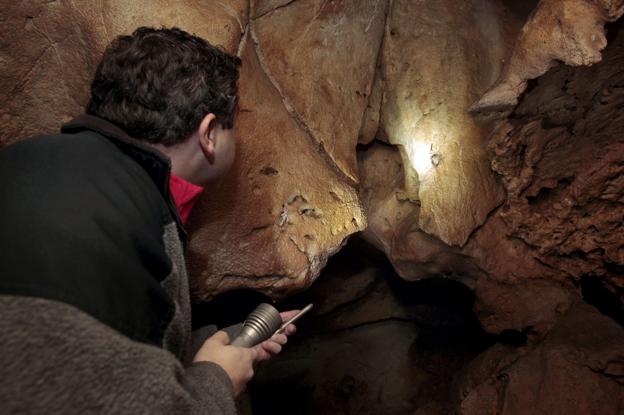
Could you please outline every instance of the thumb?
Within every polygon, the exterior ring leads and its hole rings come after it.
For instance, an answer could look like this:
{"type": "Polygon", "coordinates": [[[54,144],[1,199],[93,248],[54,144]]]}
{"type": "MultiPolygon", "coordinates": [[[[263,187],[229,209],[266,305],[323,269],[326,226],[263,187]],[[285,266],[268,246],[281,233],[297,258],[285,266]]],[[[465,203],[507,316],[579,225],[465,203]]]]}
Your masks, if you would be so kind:
{"type": "Polygon", "coordinates": [[[224,331],[219,331],[212,336],[211,335],[211,340],[215,341],[216,343],[224,345],[228,345],[230,342],[229,335],[224,331]]]}

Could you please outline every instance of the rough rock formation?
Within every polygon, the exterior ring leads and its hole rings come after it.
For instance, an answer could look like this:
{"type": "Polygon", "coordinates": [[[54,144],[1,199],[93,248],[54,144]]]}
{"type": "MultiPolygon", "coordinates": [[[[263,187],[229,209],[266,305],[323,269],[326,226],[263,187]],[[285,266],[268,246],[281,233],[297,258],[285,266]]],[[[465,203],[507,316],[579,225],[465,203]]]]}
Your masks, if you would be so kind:
{"type": "Polygon", "coordinates": [[[240,40],[244,23],[247,19],[247,0],[233,0],[226,3],[214,0],[208,0],[201,3],[173,3],[163,0],[152,1],[144,4],[115,0],[95,1],[91,0],[46,2],[34,0],[19,2],[3,1],[0,10],[0,20],[2,24],[2,36],[0,40],[0,92],[3,104],[0,108],[0,147],[34,134],[58,131],[61,124],[81,113],[88,99],[90,82],[102,52],[108,43],[117,35],[129,33],[139,26],[177,26],[210,40],[231,52],[235,52],[240,40]]]}
{"type": "Polygon", "coordinates": [[[546,333],[579,295],[579,282],[586,277],[597,278],[622,299],[623,210],[622,155],[624,151],[621,138],[622,120],[622,23],[617,23],[609,27],[610,44],[605,51],[603,62],[588,68],[557,67],[540,79],[522,100],[508,121],[497,124],[490,135],[489,151],[493,170],[498,173],[507,193],[506,202],[490,213],[484,224],[473,231],[463,248],[450,246],[434,236],[425,234],[418,225],[423,208],[409,202],[404,190],[409,186],[401,180],[398,153],[378,144],[371,145],[360,151],[361,197],[369,215],[369,227],[365,232],[367,239],[386,252],[401,276],[412,281],[434,275],[443,275],[460,280],[475,288],[477,296],[476,309],[485,328],[495,334],[511,329],[529,333],[534,340],[546,333]]]}
{"type": "Polygon", "coordinates": [[[514,37],[523,22],[522,18],[496,2],[484,1],[458,2],[426,2],[394,1],[388,18],[378,79],[375,83],[382,92],[383,100],[372,99],[365,120],[361,141],[368,144],[375,119],[375,108],[380,107],[380,121],[377,138],[395,145],[400,153],[389,157],[390,149],[382,150],[375,145],[360,153],[361,194],[368,213],[370,226],[365,232],[366,237],[388,255],[400,275],[411,280],[439,274],[461,278],[470,286],[480,271],[456,248],[447,245],[464,245],[493,209],[503,201],[503,193],[489,167],[484,144],[492,126],[477,125],[467,112],[470,103],[497,78],[502,68],[501,60],[510,52],[514,37]]]}
{"type": "Polygon", "coordinates": [[[250,22],[250,1],[242,0],[175,3],[159,0],[141,5],[113,0],[44,2],[33,0],[19,3],[9,2],[0,11],[4,34],[0,43],[0,88],[4,104],[0,110],[0,146],[34,134],[58,131],[59,126],[81,112],[88,98],[88,87],[103,48],[117,35],[129,33],[138,26],[177,26],[205,38],[232,53],[244,52],[244,76],[241,82],[241,100],[245,106],[237,132],[241,142],[236,173],[208,193],[192,219],[193,236],[190,249],[193,273],[193,290],[198,297],[207,298],[234,287],[251,286],[275,295],[307,286],[317,276],[328,256],[338,250],[347,236],[366,226],[355,191],[355,147],[370,90],[386,12],[386,1],[379,2],[372,13],[353,2],[345,9],[316,5],[317,16],[308,31],[289,38],[291,42],[299,41],[304,50],[318,50],[315,45],[325,42],[327,55],[319,54],[306,61],[312,68],[324,62],[324,70],[310,71],[305,66],[297,68],[297,75],[290,72],[300,60],[292,44],[273,41],[282,35],[271,31],[289,22],[295,29],[311,8],[295,7],[273,12],[280,2],[258,2],[266,17],[254,11],[257,22],[250,22]],[[242,50],[242,35],[253,33],[259,45],[242,50]],[[312,95],[321,95],[318,87],[324,88],[326,101],[306,99],[312,95]],[[343,84],[349,87],[334,97],[327,92],[343,84]],[[341,58],[343,67],[329,65],[335,58],[341,58]],[[358,20],[346,19],[347,14],[361,13],[358,20]],[[262,50],[262,63],[258,62],[255,49],[262,50]],[[281,55],[289,56],[286,68],[281,61],[281,55]],[[324,117],[317,117],[319,110],[327,113],[324,117]],[[228,203],[238,203],[232,209],[228,203]]]}
{"type": "Polygon", "coordinates": [[[578,283],[581,278],[588,277],[598,278],[611,290],[624,298],[624,280],[621,273],[624,268],[624,140],[621,135],[624,122],[622,107],[624,100],[624,73],[621,69],[624,62],[624,31],[621,23],[611,28],[612,39],[604,54],[604,61],[590,68],[560,67],[541,78],[533,90],[527,93],[509,121],[500,125],[492,137],[490,147],[493,153],[492,166],[502,176],[508,195],[508,201],[498,214],[508,228],[507,235],[531,248],[531,256],[551,270],[549,279],[567,279],[578,283]]]}
{"type": "Polygon", "coordinates": [[[403,179],[400,156],[396,148],[386,145],[375,144],[359,154],[362,187],[359,194],[366,211],[375,213],[369,214],[369,225],[362,235],[375,246],[386,253],[398,274],[406,280],[413,281],[438,276],[453,279],[475,289],[477,301],[475,307],[484,328],[493,333],[500,333],[506,330],[517,330],[538,337],[550,328],[578,295],[562,273],[547,267],[535,258],[532,249],[520,240],[508,237],[511,231],[497,211],[476,231],[464,248],[451,247],[418,229],[414,219],[418,212],[419,207],[402,197],[403,179]]]}
{"type": "Polygon", "coordinates": [[[605,23],[614,21],[624,14],[624,0],[542,0],[525,26],[502,76],[493,87],[474,104],[470,111],[479,116],[489,118],[506,116],[518,104],[518,98],[527,87],[527,81],[539,77],[560,62],[573,66],[591,65],[601,61],[601,52],[607,44],[604,28],[605,23]]]}
{"type": "Polygon", "coordinates": [[[315,0],[292,2],[287,6],[265,11],[266,6],[261,2],[250,27],[255,40],[262,67],[281,93],[286,107],[306,133],[310,135],[336,164],[340,171],[353,183],[357,182],[357,170],[355,149],[363,116],[373,84],[376,63],[384,28],[388,0],[359,0],[327,1],[315,0]]]}
{"type": "Polygon", "coordinates": [[[490,349],[470,363],[459,387],[461,404],[457,413],[464,415],[482,415],[497,414],[506,415],[525,414],[529,411],[535,414],[621,414],[624,409],[624,330],[610,319],[600,314],[593,308],[581,302],[574,305],[539,344],[520,348],[498,345],[490,349]]]}
{"type": "Polygon", "coordinates": [[[512,45],[514,35],[522,22],[512,14],[506,14],[498,2],[477,0],[469,1],[452,0],[421,2],[396,0],[391,8],[383,50],[382,70],[384,78],[384,92],[381,110],[380,135],[400,148],[404,163],[406,197],[421,204],[417,222],[420,229],[450,245],[463,245],[475,228],[481,225],[490,211],[502,201],[503,194],[488,165],[484,144],[489,128],[477,125],[467,112],[469,105],[498,77],[502,67],[500,63],[512,45]]]}
{"type": "Polygon", "coordinates": [[[395,146],[374,143],[365,150],[359,152],[359,161],[361,182],[360,195],[363,205],[368,214],[368,226],[363,234],[366,239],[386,254],[401,277],[407,280],[412,281],[440,275],[462,280],[467,286],[474,286],[474,280],[482,273],[467,256],[461,254],[460,248],[450,247],[434,237],[425,233],[418,227],[419,205],[406,196],[403,165],[400,153],[395,146]]]}
{"type": "MultiPolygon", "coordinates": [[[[522,347],[496,345],[465,370],[457,409],[464,414],[521,414],[527,407],[539,413],[621,413],[624,369],[622,329],[581,302],[587,281],[612,296],[611,314],[624,315],[624,23],[624,0],[550,0],[519,2],[511,0],[244,0],[185,2],[158,0],[139,5],[117,0],[34,1],[5,2],[0,10],[3,34],[0,40],[0,147],[35,133],[51,132],[82,111],[88,97],[88,86],[102,50],[111,39],[140,25],[178,26],[242,56],[238,154],[232,174],[207,190],[192,217],[189,256],[194,297],[204,299],[241,287],[253,288],[275,298],[309,286],[350,235],[362,230],[365,238],[386,254],[398,274],[407,282],[441,276],[449,284],[462,283],[475,291],[474,311],[485,331],[524,339],[522,347]]],[[[421,392],[432,379],[431,360],[448,369],[435,385],[448,391],[450,375],[475,354],[441,358],[433,345],[427,358],[414,352],[428,323],[445,316],[397,298],[397,290],[380,283],[378,272],[364,269],[319,286],[314,342],[294,349],[272,379],[285,384],[305,371],[327,379],[327,388],[308,391],[317,403],[323,400],[336,411],[375,412],[378,398],[392,402],[382,413],[440,413],[451,407],[429,407],[421,392]],[[322,373],[326,361],[338,363],[322,373]],[[388,348],[385,337],[396,340],[388,348]]],[[[419,292],[401,287],[405,295],[417,297],[419,292]]],[[[350,258],[347,268],[356,268],[359,260],[350,258]]]]}
{"type": "MultiPolygon", "coordinates": [[[[330,260],[321,277],[310,289],[287,300],[295,306],[313,302],[316,308],[300,322],[297,335],[292,337],[280,357],[269,362],[259,370],[258,376],[250,386],[252,407],[255,414],[329,414],[440,415],[448,413],[453,407],[450,399],[452,376],[489,344],[489,337],[482,332],[475,317],[470,312],[470,291],[459,283],[438,279],[407,283],[396,276],[387,260],[371,247],[354,237],[345,248],[330,260]]],[[[283,304],[284,309],[292,306],[283,304]]]]}
{"type": "Polygon", "coordinates": [[[217,185],[207,190],[208,197],[202,199],[195,209],[191,226],[194,230],[190,240],[189,258],[192,265],[192,285],[196,298],[207,298],[216,293],[242,287],[253,288],[275,297],[281,296],[290,291],[307,287],[317,276],[329,257],[341,247],[345,236],[363,229],[366,224],[355,190],[343,181],[335,171],[327,166],[325,159],[316,152],[314,144],[290,115],[283,103],[280,94],[262,68],[253,43],[248,36],[241,50],[241,57],[245,63],[241,69],[240,92],[241,111],[236,126],[238,141],[237,156],[233,170],[217,185]]]}

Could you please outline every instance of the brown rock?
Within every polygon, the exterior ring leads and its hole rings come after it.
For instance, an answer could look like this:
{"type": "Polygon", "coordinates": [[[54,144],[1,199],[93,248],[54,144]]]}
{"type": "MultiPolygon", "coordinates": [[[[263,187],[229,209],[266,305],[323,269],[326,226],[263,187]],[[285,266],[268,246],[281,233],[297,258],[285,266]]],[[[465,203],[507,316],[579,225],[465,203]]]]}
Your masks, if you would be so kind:
{"type": "Polygon", "coordinates": [[[91,50],[97,43],[95,34],[73,7],[65,2],[46,3],[35,1],[4,2],[1,13],[3,32],[0,48],[0,73],[0,99],[3,103],[0,109],[0,147],[31,135],[47,132],[57,132],[62,124],[81,112],[88,98],[88,86],[97,61],[98,51],[91,50]],[[66,24],[69,19],[73,24],[66,24]]]}
{"type": "Polygon", "coordinates": [[[520,281],[514,284],[507,284],[493,281],[488,278],[479,278],[476,283],[475,293],[476,301],[474,309],[484,329],[489,332],[499,334],[507,330],[515,330],[527,334],[530,342],[535,342],[552,328],[578,297],[572,288],[559,285],[547,280],[534,280],[520,281]]]}
{"type": "Polygon", "coordinates": [[[536,10],[524,27],[509,61],[501,77],[492,88],[488,90],[470,110],[479,117],[501,117],[507,115],[517,105],[519,96],[526,88],[528,80],[538,78],[559,61],[574,66],[595,64],[601,60],[601,52],[607,44],[604,28],[605,23],[617,20],[624,12],[624,0],[545,0],[540,2],[536,10]]]}
{"type": "Polygon", "coordinates": [[[236,52],[247,15],[247,0],[234,0],[227,3],[210,0],[200,3],[174,3],[163,0],[141,3],[112,0],[97,2],[84,0],[77,2],[43,2],[31,0],[20,2],[5,2],[1,14],[3,34],[0,44],[0,73],[0,99],[4,103],[0,109],[0,147],[34,134],[56,132],[62,124],[82,112],[89,96],[89,86],[96,66],[105,47],[115,36],[132,32],[138,26],[176,26],[205,38],[231,52],[236,52]]]}
{"type": "Polygon", "coordinates": [[[381,64],[379,61],[376,75],[366,109],[358,139],[358,144],[370,144],[375,139],[387,142],[387,137],[383,137],[379,130],[381,108],[384,89],[384,81],[381,75],[381,71],[379,67],[381,64]]]}
{"type": "Polygon", "coordinates": [[[273,11],[278,8],[286,6],[293,1],[291,0],[252,0],[253,4],[252,9],[252,13],[251,17],[254,19],[262,16],[273,11]]]}
{"type": "Polygon", "coordinates": [[[624,406],[624,329],[585,303],[577,303],[561,320],[541,343],[534,347],[525,347],[515,350],[509,347],[497,346],[487,351],[468,366],[460,386],[461,403],[457,413],[464,415],[477,415],[499,414],[503,415],[526,414],[528,407],[533,414],[619,414],[624,406]]]}
{"type": "Polygon", "coordinates": [[[417,220],[418,228],[450,245],[463,245],[475,228],[482,224],[488,213],[502,201],[503,193],[489,167],[483,145],[489,129],[478,126],[467,113],[468,106],[498,75],[501,68],[500,59],[505,55],[511,35],[510,27],[519,26],[516,18],[506,17],[496,3],[478,0],[468,2],[453,0],[418,2],[407,0],[393,1],[386,32],[383,53],[383,67],[385,87],[381,113],[381,135],[400,148],[405,168],[406,196],[413,201],[420,201],[421,207],[417,220]]]}
{"type": "Polygon", "coordinates": [[[424,207],[402,202],[409,196],[408,186],[401,179],[397,153],[371,146],[360,154],[362,185],[361,195],[369,216],[369,226],[364,236],[386,253],[401,276],[412,281],[441,274],[456,279],[476,288],[478,315],[487,330],[497,334],[508,329],[524,331],[536,339],[545,334],[577,296],[579,280],[589,277],[599,279],[611,291],[624,298],[623,258],[624,184],[621,159],[624,149],[620,133],[624,125],[620,106],[624,99],[620,69],[624,61],[621,47],[624,37],[621,25],[612,27],[613,39],[604,54],[604,61],[590,68],[557,68],[539,80],[535,88],[526,95],[508,122],[499,124],[491,136],[492,167],[500,176],[508,194],[507,202],[491,213],[483,225],[474,230],[463,248],[453,247],[419,229],[424,207]]]}
{"type": "MultiPolygon", "coordinates": [[[[386,13],[387,0],[345,0],[337,1],[291,2],[270,12],[266,12],[252,22],[251,29],[258,47],[261,65],[282,96],[288,110],[312,140],[319,145],[349,182],[357,183],[356,147],[363,118],[372,89],[378,52],[380,48],[386,13]]],[[[266,2],[260,2],[259,6],[265,7],[266,2]]]]}
{"type": "MultiPolygon", "coordinates": [[[[368,226],[362,234],[364,238],[386,254],[401,277],[409,281],[413,281],[430,277],[444,275],[450,276],[471,275],[471,272],[460,272],[469,268],[475,272],[459,253],[459,249],[450,247],[437,239],[419,230],[416,224],[420,210],[418,204],[407,199],[405,192],[403,167],[400,155],[396,147],[375,143],[366,150],[359,152],[359,161],[361,182],[360,197],[368,218],[368,226]]],[[[471,284],[467,279],[466,283],[471,284]]]]}
{"type": "MultiPolygon", "coordinates": [[[[409,414],[416,410],[416,403],[419,393],[431,375],[415,364],[415,358],[409,353],[418,337],[418,331],[408,322],[389,321],[381,323],[365,325],[354,329],[335,332],[330,335],[308,337],[300,347],[288,347],[276,362],[270,362],[270,370],[261,371],[254,383],[259,385],[251,391],[258,394],[257,400],[266,400],[258,405],[263,413],[294,414],[345,414],[349,413],[367,415],[381,414],[392,415],[409,414]],[[288,392],[288,396],[280,399],[280,408],[272,409],[270,404],[275,402],[272,397],[276,388],[288,392]]],[[[435,411],[436,415],[444,413],[435,411]]]]}
{"type": "Polygon", "coordinates": [[[490,147],[493,153],[492,166],[501,174],[509,195],[507,203],[500,211],[500,216],[509,229],[506,234],[533,248],[529,254],[565,278],[577,281],[583,277],[596,277],[624,298],[624,282],[621,277],[624,261],[624,167],[622,163],[624,144],[621,134],[624,123],[621,104],[624,100],[623,76],[620,70],[624,60],[621,47],[624,43],[624,31],[620,23],[612,42],[604,52],[604,61],[591,68],[558,68],[540,79],[536,87],[526,95],[516,111],[519,119],[501,125],[493,137],[490,147]]]}
{"type": "Polygon", "coordinates": [[[419,209],[418,205],[404,198],[404,181],[403,166],[400,155],[396,147],[374,143],[366,150],[358,153],[359,174],[361,179],[360,196],[369,220],[364,235],[366,239],[389,256],[392,254],[392,248],[398,235],[410,226],[410,221],[417,217],[419,209]]]}
{"type": "Polygon", "coordinates": [[[316,278],[330,255],[339,250],[345,238],[366,227],[366,219],[361,211],[356,192],[332,170],[285,108],[280,95],[258,61],[253,42],[247,39],[242,49],[243,66],[241,71],[240,90],[241,115],[235,129],[239,144],[234,168],[222,182],[208,190],[194,212],[191,226],[194,231],[190,239],[189,253],[192,270],[192,288],[195,296],[206,299],[218,293],[237,288],[253,288],[275,297],[306,287],[316,278]]]}
{"type": "Polygon", "coordinates": [[[475,311],[486,331],[498,334],[506,330],[516,330],[529,334],[531,341],[547,333],[578,295],[560,271],[553,269],[540,262],[532,248],[521,240],[509,236],[511,229],[501,218],[500,210],[497,210],[482,227],[477,230],[461,252],[465,256],[472,259],[473,264],[480,272],[474,285],[476,298],[475,311]]]}

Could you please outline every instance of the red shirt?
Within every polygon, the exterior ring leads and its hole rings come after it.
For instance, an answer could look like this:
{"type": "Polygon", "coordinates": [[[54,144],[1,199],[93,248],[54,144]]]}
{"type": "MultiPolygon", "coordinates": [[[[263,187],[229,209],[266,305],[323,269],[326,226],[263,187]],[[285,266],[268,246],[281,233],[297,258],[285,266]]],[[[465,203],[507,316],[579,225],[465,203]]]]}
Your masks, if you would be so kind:
{"type": "Polygon", "coordinates": [[[193,184],[171,173],[169,184],[171,193],[182,221],[185,224],[192,209],[197,200],[198,196],[203,192],[204,188],[193,184]]]}

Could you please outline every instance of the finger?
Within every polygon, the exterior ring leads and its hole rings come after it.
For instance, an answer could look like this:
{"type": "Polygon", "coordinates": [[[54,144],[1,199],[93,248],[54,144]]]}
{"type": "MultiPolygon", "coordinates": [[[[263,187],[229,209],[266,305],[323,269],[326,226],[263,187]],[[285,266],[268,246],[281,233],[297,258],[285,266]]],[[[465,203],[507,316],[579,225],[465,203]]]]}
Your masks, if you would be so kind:
{"type": "Polygon", "coordinates": [[[273,336],[268,340],[277,343],[281,345],[285,345],[286,344],[288,340],[286,335],[284,334],[277,334],[273,336]]]}
{"type": "Polygon", "coordinates": [[[281,352],[282,348],[281,344],[277,343],[273,341],[269,340],[270,341],[266,341],[261,344],[263,349],[267,352],[273,355],[279,354],[281,352]]]}
{"type": "Polygon", "coordinates": [[[207,340],[209,340],[214,341],[220,344],[227,345],[230,343],[229,336],[226,331],[219,331],[212,336],[207,340]]]}
{"type": "Polygon", "coordinates": [[[281,312],[280,315],[282,319],[282,322],[285,322],[289,320],[299,313],[300,310],[288,310],[290,311],[281,312]]]}
{"type": "Polygon", "coordinates": [[[270,359],[271,355],[268,351],[264,349],[262,345],[258,345],[257,347],[256,345],[257,351],[256,360],[255,358],[254,363],[257,363],[265,361],[270,359]]]}
{"type": "Polygon", "coordinates": [[[289,324],[284,331],[284,333],[288,336],[295,334],[297,329],[295,325],[293,324],[289,324]]]}

